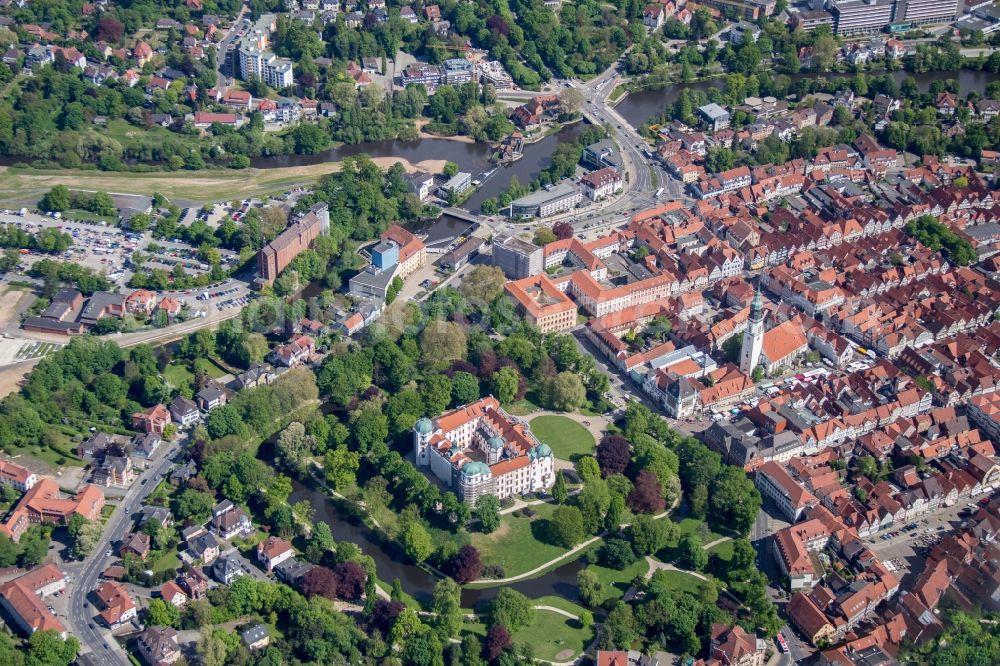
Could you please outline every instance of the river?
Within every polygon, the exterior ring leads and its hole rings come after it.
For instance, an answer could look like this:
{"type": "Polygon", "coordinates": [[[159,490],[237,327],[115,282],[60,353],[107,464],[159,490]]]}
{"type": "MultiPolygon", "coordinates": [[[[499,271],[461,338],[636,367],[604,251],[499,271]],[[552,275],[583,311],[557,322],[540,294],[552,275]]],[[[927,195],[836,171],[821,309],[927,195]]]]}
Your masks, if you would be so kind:
{"type": "MultiPolygon", "coordinates": [[[[632,125],[637,128],[649,120],[675,101],[683,88],[708,91],[713,88],[723,89],[725,85],[725,77],[721,77],[683,85],[674,85],[659,89],[632,93],[616,106],[616,111],[632,125]]],[[[957,72],[931,72],[918,74],[902,71],[891,72],[898,85],[905,77],[912,76],[922,91],[926,91],[932,82],[953,79],[958,81],[960,95],[964,97],[970,91],[984,92],[988,83],[998,79],[989,72],[964,69],[957,72]]],[[[802,73],[788,76],[793,82],[807,77],[832,79],[854,77],[849,73],[827,73],[822,75],[813,73],[802,73]]],[[[883,73],[882,72],[865,72],[870,76],[877,76],[883,73]]]]}
{"type": "MultiPolygon", "coordinates": [[[[293,479],[293,491],[289,498],[290,503],[306,500],[314,507],[314,519],[328,524],[335,540],[357,543],[362,551],[374,559],[379,579],[388,583],[398,578],[404,591],[422,602],[430,601],[437,578],[426,571],[410,563],[402,552],[392,544],[385,545],[375,533],[338,509],[335,503],[322,492],[308,488],[293,479]]],[[[485,589],[462,589],[462,608],[474,608],[479,604],[493,598],[501,587],[508,587],[523,593],[530,598],[552,595],[574,600],[578,600],[576,580],[577,575],[584,565],[580,558],[567,563],[548,573],[532,579],[485,589]]]]}
{"type": "Polygon", "coordinates": [[[550,163],[552,154],[559,143],[574,140],[582,129],[582,123],[562,128],[557,134],[549,136],[536,143],[525,145],[522,159],[494,170],[495,165],[489,162],[492,148],[483,144],[433,138],[425,138],[410,142],[395,140],[338,146],[312,155],[281,155],[257,157],[251,160],[251,167],[264,169],[306,166],[341,160],[347,157],[363,154],[373,157],[396,157],[403,158],[414,164],[426,160],[446,160],[456,163],[460,170],[472,173],[474,179],[480,179],[484,174],[493,171],[464,205],[467,209],[475,211],[484,200],[498,195],[509,186],[512,177],[517,177],[522,184],[528,184],[550,163]]]}

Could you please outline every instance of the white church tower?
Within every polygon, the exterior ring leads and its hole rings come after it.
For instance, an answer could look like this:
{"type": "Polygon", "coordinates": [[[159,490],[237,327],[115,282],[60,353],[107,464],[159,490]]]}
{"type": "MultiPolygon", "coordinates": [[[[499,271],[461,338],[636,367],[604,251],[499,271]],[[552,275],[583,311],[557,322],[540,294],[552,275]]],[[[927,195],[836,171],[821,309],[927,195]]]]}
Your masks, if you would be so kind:
{"type": "Polygon", "coordinates": [[[740,370],[748,376],[759,364],[764,335],[764,313],[759,283],[750,308],[748,324],[744,333],[741,351],[740,370]]]}

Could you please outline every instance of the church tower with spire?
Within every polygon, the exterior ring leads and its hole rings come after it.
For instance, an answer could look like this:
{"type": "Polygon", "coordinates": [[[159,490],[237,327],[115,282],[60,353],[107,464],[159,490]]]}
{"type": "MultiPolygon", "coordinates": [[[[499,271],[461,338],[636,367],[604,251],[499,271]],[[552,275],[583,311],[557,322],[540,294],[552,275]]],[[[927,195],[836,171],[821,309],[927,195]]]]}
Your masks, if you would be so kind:
{"type": "Polygon", "coordinates": [[[764,335],[764,311],[762,303],[762,297],[759,284],[758,285],[750,309],[748,324],[745,330],[741,349],[740,370],[748,376],[759,364],[764,335]]]}

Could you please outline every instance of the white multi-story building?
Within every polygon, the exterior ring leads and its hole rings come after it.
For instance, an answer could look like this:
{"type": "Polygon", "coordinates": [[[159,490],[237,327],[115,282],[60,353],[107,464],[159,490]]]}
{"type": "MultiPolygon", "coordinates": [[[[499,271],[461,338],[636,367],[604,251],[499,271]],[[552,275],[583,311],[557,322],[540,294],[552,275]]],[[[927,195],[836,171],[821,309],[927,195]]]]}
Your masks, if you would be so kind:
{"type": "Polygon", "coordinates": [[[291,86],[294,82],[293,65],[290,60],[278,57],[274,53],[260,49],[254,39],[250,39],[240,43],[239,51],[240,71],[241,79],[247,81],[258,78],[269,86],[279,90],[291,86]]]}
{"type": "Polygon", "coordinates": [[[895,0],[831,0],[829,9],[833,16],[837,35],[876,34],[893,21],[895,0]]]}
{"type": "Polygon", "coordinates": [[[555,481],[554,460],[551,448],[534,437],[524,422],[513,417],[502,409],[496,399],[491,396],[441,415],[437,419],[421,418],[414,425],[414,457],[418,467],[428,468],[440,480],[453,490],[462,501],[473,503],[482,495],[496,495],[499,499],[549,489],[555,481]]]}
{"type": "Polygon", "coordinates": [[[247,81],[257,78],[273,88],[280,89],[291,86],[294,82],[293,65],[291,61],[277,56],[269,50],[270,36],[276,25],[276,17],[272,14],[264,14],[240,41],[238,48],[239,76],[242,80],[247,81]]]}
{"type": "Polygon", "coordinates": [[[907,23],[913,25],[922,25],[943,24],[955,22],[958,12],[958,0],[898,0],[894,19],[896,23],[907,23]]]}
{"type": "Polygon", "coordinates": [[[621,176],[614,168],[606,167],[587,174],[581,178],[580,182],[582,190],[585,196],[594,201],[611,196],[622,190],[623,185],[621,176]]]}

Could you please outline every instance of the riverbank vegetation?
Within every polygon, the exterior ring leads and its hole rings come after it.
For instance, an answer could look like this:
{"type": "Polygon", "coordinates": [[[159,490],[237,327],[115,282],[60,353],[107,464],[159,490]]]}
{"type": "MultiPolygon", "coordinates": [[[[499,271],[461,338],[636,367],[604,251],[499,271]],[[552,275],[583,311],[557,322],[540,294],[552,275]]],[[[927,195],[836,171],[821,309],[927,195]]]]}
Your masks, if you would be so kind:
{"type": "MultiPolygon", "coordinates": [[[[1000,142],[1000,122],[970,122],[970,111],[962,105],[957,116],[965,124],[962,132],[944,132],[933,101],[940,92],[959,92],[956,80],[932,80],[926,92],[922,93],[914,77],[904,77],[900,82],[890,73],[865,73],[827,78],[806,76],[795,78],[763,72],[749,75],[733,74],[718,78],[709,89],[683,88],[670,105],[643,125],[642,132],[655,139],[659,128],[675,120],[698,127],[697,108],[709,102],[736,108],[749,96],[772,96],[778,99],[800,100],[788,102],[790,108],[814,106],[818,93],[833,94],[846,90],[869,101],[879,94],[902,100],[902,107],[893,112],[889,123],[881,123],[870,102],[865,100],[857,120],[845,107],[836,107],[829,127],[807,127],[787,143],[772,135],[759,142],[753,152],[737,146],[711,149],[706,159],[706,169],[714,173],[740,165],[780,164],[794,158],[812,159],[820,147],[838,142],[851,143],[864,132],[876,136],[885,144],[895,149],[923,155],[956,154],[963,157],[978,158],[982,150],[1000,142]]],[[[752,124],[753,116],[737,108],[733,113],[731,126],[736,132],[752,124]]],[[[1000,83],[989,83],[985,96],[973,91],[965,95],[968,102],[1000,96],[1000,83]]]]}
{"type": "Polygon", "coordinates": [[[244,168],[250,163],[244,158],[288,154],[314,154],[332,146],[334,142],[355,143],[399,138],[416,139],[415,119],[419,117],[428,98],[422,86],[411,86],[387,99],[376,85],[361,88],[345,83],[332,84],[329,93],[339,109],[335,117],[295,125],[277,132],[266,131],[260,112],[250,113],[246,123],[238,128],[216,123],[204,132],[184,117],[197,111],[227,111],[222,105],[184,95],[182,81],[174,81],[167,90],[154,92],[152,113],[173,114],[174,132],[150,122],[142,86],[130,87],[123,82],[95,86],[84,80],[79,70],[62,72],[52,67],[41,67],[28,79],[18,81],[0,105],[0,154],[24,158],[40,167],[50,162],[69,168],[91,168],[108,171],[162,169],[173,171],[202,169],[212,163],[244,168]],[[94,116],[102,116],[105,127],[93,125],[94,116]],[[157,164],[151,168],[134,162],[157,164]]]}
{"type": "Polygon", "coordinates": [[[424,127],[425,132],[449,136],[460,134],[464,134],[484,143],[495,143],[515,129],[514,125],[508,118],[506,108],[496,100],[496,92],[492,85],[487,84],[482,86],[472,81],[457,86],[445,85],[438,86],[430,100],[425,113],[433,121],[424,127]]]}

